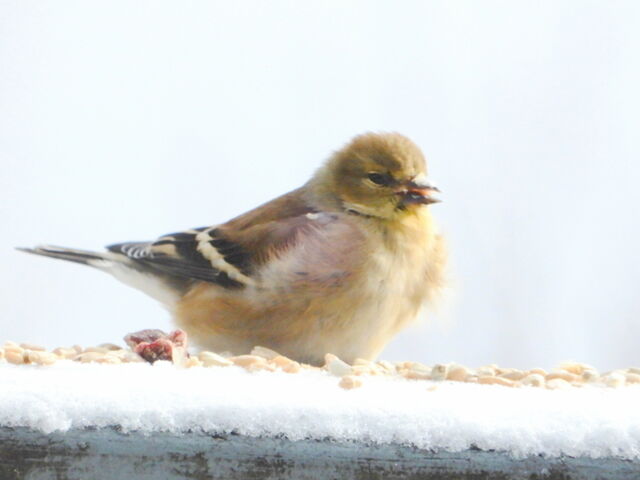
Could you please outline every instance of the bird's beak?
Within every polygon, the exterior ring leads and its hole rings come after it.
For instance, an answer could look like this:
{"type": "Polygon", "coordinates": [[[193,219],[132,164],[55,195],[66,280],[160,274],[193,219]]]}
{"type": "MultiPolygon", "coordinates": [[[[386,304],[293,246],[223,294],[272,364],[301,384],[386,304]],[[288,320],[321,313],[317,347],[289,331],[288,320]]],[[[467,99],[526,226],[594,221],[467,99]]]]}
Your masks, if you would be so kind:
{"type": "Polygon", "coordinates": [[[430,182],[425,179],[416,179],[404,183],[395,191],[401,198],[401,203],[405,205],[414,204],[422,204],[426,205],[440,202],[441,200],[433,195],[441,191],[438,188],[430,182]]]}

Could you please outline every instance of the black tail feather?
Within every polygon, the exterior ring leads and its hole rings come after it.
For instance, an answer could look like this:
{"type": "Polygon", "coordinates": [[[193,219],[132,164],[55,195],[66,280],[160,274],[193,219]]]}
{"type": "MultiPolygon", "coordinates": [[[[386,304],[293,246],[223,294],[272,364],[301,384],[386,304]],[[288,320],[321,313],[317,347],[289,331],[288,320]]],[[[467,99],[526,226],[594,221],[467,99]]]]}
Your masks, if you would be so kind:
{"type": "Polygon", "coordinates": [[[94,252],[51,246],[38,246],[33,248],[16,247],[17,250],[32,254],[40,255],[87,265],[94,266],[91,261],[107,260],[104,256],[98,253],[94,252]]]}

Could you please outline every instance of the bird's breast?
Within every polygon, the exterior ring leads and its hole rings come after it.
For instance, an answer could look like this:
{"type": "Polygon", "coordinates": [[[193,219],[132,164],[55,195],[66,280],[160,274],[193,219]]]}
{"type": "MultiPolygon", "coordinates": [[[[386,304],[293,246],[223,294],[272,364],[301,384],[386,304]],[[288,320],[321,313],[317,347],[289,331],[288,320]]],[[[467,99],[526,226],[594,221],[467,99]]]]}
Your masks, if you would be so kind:
{"type": "Polygon", "coordinates": [[[430,286],[428,280],[431,247],[434,237],[424,230],[414,229],[406,231],[376,231],[366,236],[368,243],[365,248],[366,254],[360,269],[336,294],[334,299],[326,298],[323,302],[326,307],[324,318],[320,318],[307,347],[326,353],[331,352],[350,362],[358,358],[372,359],[376,357],[392,337],[414,320],[420,309],[429,296],[430,286]]]}

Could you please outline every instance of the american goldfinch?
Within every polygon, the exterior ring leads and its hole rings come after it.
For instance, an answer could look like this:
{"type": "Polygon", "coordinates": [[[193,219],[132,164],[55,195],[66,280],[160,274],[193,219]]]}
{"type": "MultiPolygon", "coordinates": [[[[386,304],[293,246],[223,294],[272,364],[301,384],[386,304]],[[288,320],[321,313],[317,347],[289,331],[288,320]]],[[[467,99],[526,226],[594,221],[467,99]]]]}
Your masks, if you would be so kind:
{"type": "Polygon", "coordinates": [[[419,148],[409,139],[397,133],[367,133],[356,137],[329,158],[305,185],[222,224],[165,235],[152,242],[128,242],[108,246],[103,253],[47,246],[21,250],[93,266],[156,298],[169,308],[175,321],[201,348],[243,354],[260,344],[296,360],[319,365],[328,351],[351,363],[355,358],[374,359],[394,335],[414,320],[422,304],[429,303],[442,285],[446,257],[443,239],[437,232],[428,205],[439,201],[435,196],[439,190],[428,180],[425,160],[419,148]]]}

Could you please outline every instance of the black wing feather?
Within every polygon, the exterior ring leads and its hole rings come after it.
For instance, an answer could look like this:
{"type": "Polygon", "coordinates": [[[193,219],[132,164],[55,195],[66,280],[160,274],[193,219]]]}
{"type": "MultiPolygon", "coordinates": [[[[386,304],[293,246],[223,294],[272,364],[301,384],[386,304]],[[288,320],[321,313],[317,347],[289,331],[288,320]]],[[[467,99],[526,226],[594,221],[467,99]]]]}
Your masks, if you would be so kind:
{"type": "MultiPolygon", "coordinates": [[[[107,247],[109,251],[125,255],[138,264],[171,275],[218,284],[226,288],[238,288],[244,286],[243,283],[232,278],[224,271],[214,268],[209,260],[198,249],[197,233],[185,232],[179,232],[160,237],[156,242],[130,242],[111,245],[107,247]],[[172,244],[175,248],[175,253],[168,254],[159,250],[154,250],[153,246],[164,246],[172,244]]],[[[248,271],[248,265],[247,256],[242,253],[238,247],[226,240],[219,238],[214,238],[210,242],[224,257],[227,262],[237,267],[244,273],[248,271]],[[242,262],[243,268],[236,264],[242,262]]],[[[205,230],[203,228],[194,230],[195,232],[205,230]]],[[[214,236],[212,231],[209,236],[214,236]]]]}

